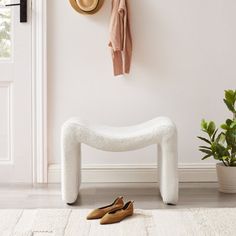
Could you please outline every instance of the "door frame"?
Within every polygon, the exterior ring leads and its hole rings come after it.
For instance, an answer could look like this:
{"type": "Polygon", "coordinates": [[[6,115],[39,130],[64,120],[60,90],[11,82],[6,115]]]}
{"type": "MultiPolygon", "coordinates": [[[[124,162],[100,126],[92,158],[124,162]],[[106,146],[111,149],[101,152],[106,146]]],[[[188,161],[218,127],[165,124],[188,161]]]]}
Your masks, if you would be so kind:
{"type": "Polygon", "coordinates": [[[28,0],[31,1],[32,23],[32,159],[33,167],[32,165],[33,179],[32,181],[34,184],[39,183],[47,183],[48,175],[48,168],[47,145],[47,0],[28,0]]]}

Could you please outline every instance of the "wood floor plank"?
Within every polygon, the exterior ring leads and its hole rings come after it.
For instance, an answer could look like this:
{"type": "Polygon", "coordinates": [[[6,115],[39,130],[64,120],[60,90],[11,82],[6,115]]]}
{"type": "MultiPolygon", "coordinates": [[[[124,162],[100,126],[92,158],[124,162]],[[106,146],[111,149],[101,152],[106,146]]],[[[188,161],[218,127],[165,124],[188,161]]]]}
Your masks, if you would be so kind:
{"type": "Polygon", "coordinates": [[[135,208],[146,209],[155,209],[168,208],[172,209],[177,208],[204,207],[236,207],[236,194],[226,194],[218,192],[216,183],[181,183],[180,188],[179,203],[175,206],[168,206],[163,203],[159,194],[158,189],[155,183],[93,183],[82,184],[79,196],[75,205],[69,206],[63,203],[61,199],[60,188],[59,184],[41,185],[34,186],[26,185],[6,185],[0,184],[0,209],[13,208],[23,208],[27,209],[40,208],[93,208],[104,205],[113,201],[118,196],[124,196],[124,200],[135,200],[135,208]]]}

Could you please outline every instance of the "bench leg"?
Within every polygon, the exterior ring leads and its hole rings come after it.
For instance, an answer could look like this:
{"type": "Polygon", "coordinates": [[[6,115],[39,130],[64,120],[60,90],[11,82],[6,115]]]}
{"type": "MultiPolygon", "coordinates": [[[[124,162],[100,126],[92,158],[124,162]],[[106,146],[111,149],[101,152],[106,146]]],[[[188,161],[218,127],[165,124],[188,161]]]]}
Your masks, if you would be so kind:
{"type": "Polygon", "coordinates": [[[160,192],[164,203],[167,204],[177,204],[178,200],[178,171],[177,140],[177,136],[175,132],[172,136],[167,139],[163,139],[161,144],[158,145],[158,164],[159,182],[160,192]]]}
{"type": "Polygon", "coordinates": [[[76,139],[73,135],[73,132],[70,132],[70,128],[65,128],[62,133],[61,142],[62,142],[61,147],[62,147],[61,154],[61,183],[62,197],[63,201],[67,203],[68,204],[73,204],[77,199],[79,191],[79,189],[81,181],[81,144],[77,142],[76,143],[76,139]]]}

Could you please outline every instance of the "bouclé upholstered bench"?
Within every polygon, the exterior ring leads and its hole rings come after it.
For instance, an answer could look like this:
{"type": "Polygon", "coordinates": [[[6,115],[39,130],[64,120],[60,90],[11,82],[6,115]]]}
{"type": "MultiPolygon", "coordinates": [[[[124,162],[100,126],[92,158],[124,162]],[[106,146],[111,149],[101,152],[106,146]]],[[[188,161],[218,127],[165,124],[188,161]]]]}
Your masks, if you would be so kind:
{"type": "Polygon", "coordinates": [[[174,124],[168,117],[159,117],[149,121],[138,125],[127,127],[115,127],[92,125],[77,118],[73,118],[65,122],[62,127],[61,140],[62,188],[62,198],[66,203],[71,204],[76,201],[79,191],[81,180],[81,144],[83,143],[95,148],[106,151],[119,152],[139,149],[154,144],[158,144],[158,171],[160,192],[164,203],[169,204],[176,204],[178,200],[178,172],[177,168],[178,164],[177,155],[177,132],[174,124]]]}

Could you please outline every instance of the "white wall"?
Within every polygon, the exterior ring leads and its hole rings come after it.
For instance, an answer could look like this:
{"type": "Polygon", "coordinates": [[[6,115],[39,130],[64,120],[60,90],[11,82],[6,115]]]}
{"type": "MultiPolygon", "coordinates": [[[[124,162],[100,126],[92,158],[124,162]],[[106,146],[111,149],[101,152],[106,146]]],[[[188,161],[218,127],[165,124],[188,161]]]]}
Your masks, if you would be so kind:
{"type": "MultiPolygon", "coordinates": [[[[110,125],[130,125],[145,121],[161,115],[169,116],[176,122],[179,132],[179,161],[186,164],[199,163],[201,155],[197,149],[199,143],[195,136],[200,135],[199,126],[201,118],[214,119],[219,124],[227,117],[228,113],[222,101],[224,89],[236,87],[236,0],[147,0],[130,0],[131,21],[134,49],[131,74],[125,77],[113,77],[110,52],[107,46],[108,42],[108,30],[111,0],[106,0],[102,9],[96,14],[92,16],[81,15],[73,10],[68,1],[49,0],[48,5],[48,94],[49,104],[48,108],[49,136],[48,148],[50,163],[58,163],[60,159],[60,125],[71,116],[78,116],[99,123],[104,123],[110,125]]],[[[83,152],[83,165],[108,164],[156,164],[156,147],[154,146],[139,151],[123,153],[107,153],[84,147],[83,152]]]]}

